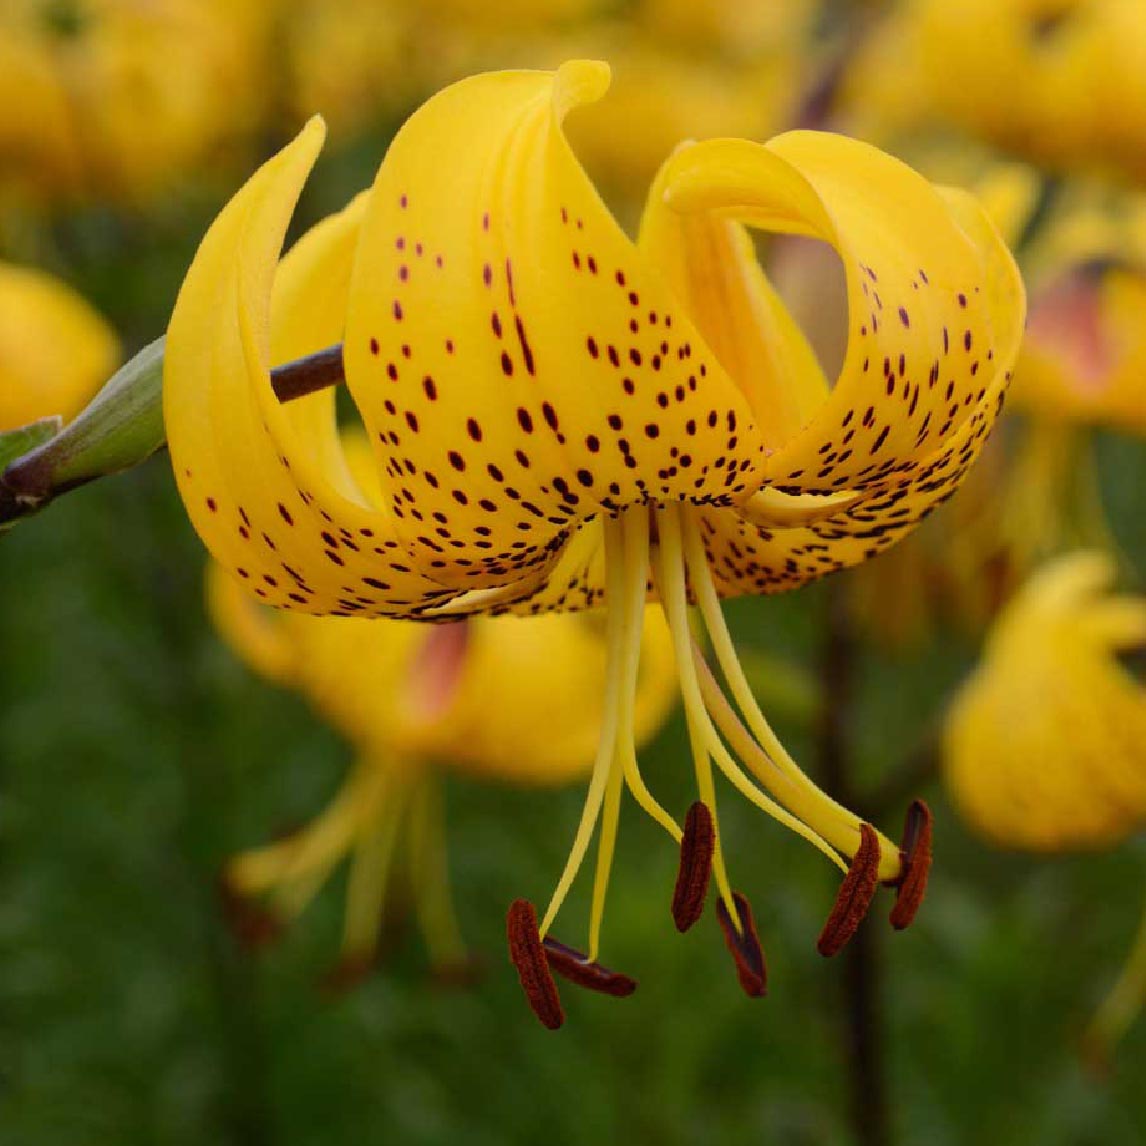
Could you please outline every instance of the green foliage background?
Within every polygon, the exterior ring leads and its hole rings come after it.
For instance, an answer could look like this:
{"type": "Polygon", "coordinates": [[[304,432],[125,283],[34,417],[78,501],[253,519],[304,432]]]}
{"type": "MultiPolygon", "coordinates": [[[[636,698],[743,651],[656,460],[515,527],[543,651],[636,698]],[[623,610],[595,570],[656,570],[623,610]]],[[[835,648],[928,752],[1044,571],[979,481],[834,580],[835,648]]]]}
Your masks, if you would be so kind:
{"type": "MultiPolygon", "coordinates": [[[[615,1143],[848,1143],[841,966],[815,955],[814,940],[835,891],[835,874],[814,851],[727,793],[721,808],[734,880],[752,899],[770,963],[771,997],[744,999],[712,916],[681,938],[668,915],[677,856],[655,828],[627,806],[606,923],[606,960],[641,979],[641,990],[623,1002],[565,990],[569,1021],[556,1036],[541,1029],[527,1010],[504,952],[504,907],[517,894],[543,900],[561,866],[582,793],[511,791],[451,780],[447,791],[452,867],[464,931],[487,973],[470,991],[435,987],[414,934],[400,935],[384,968],[355,991],[332,999],[319,982],[337,953],[342,890],[337,881],[279,946],[255,956],[239,948],[224,924],[215,882],[225,857],[315,813],[339,782],[350,753],[293,698],[252,679],[209,633],[201,608],[202,549],[186,523],[162,455],[140,471],[76,492],[2,540],[0,555],[0,1141],[9,1146],[329,1146],[611,1142],[615,1143]]],[[[896,936],[883,924],[889,898],[872,915],[884,967],[889,1063],[897,1140],[905,1144],[1135,1144],[1146,1140],[1146,1022],[1129,1035],[1108,1078],[1088,1076],[1075,1053],[1080,1027],[1117,968],[1138,921],[1145,854],[1135,845],[1109,855],[1040,861],[988,851],[958,826],[933,780],[922,792],[937,810],[937,861],[930,897],[914,930],[896,936]]],[[[90,215],[60,225],[47,256],[140,346],[159,332],[213,203],[198,202],[145,221],[90,215]]],[[[975,653],[967,640],[949,634],[908,660],[863,653],[856,729],[858,761],[871,783],[895,769],[924,733],[975,653]]],[[[821,586],[785,599],[736,603],[729,611],[742,642],[813,666],[826,594],[821,586]]],[[[1103,442],[1104,482],[1125,551],[1146,557],[1146,523],[1136,505],[1144,470],[1139,446],[1103,442]]],[[[684,730],[678,717],[645,754],[647,778],[678,813],[692,800],[684,730]]],[[[366,181],[373,142],[327,165],[303,212],[312,218],[366,181]]],[[[576,944],[587,912],[583,887],[563,914],[559,932],[576,944]]],[[[812,760],[810,730],[791,723],[780,731],[803,760],[812,760]]]]}

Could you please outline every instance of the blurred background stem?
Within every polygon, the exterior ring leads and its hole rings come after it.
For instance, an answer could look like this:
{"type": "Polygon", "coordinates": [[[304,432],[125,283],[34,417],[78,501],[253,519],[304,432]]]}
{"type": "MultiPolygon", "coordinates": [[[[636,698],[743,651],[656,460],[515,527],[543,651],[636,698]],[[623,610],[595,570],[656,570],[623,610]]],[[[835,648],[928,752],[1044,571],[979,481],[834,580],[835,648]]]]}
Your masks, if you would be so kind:
{"type": "MultiPolygon", "coordinates": [[[[848,1079],[850,1121],[858,1146],[889,1146],[892,1140],[885,1057],[882,946],[874,928],[867,920],[841,954],[845,1061],[848,1079]]],[[[818,740],[820,776],[831,795],[866,819],[867,815],[853,775],[851,728],[854,693],[856,644],[844,594],[839,583],[828,583],[824,633],[820,657],[822,700],[818,740]]]]}

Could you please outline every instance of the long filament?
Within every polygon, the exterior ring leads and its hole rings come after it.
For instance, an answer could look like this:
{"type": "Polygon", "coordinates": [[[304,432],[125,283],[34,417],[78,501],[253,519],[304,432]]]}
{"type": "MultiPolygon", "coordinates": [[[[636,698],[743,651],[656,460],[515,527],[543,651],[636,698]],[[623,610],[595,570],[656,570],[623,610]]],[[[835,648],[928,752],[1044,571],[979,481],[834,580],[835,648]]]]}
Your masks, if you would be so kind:
{"type": "Polygon", "coordinates": [[[708,736],[709,724],[692,669],[691,636],[688,623],[687,602],[679,527],[675,509],[669,506],[658,514],[659,537],[657,571],[657,586],[674,647],[699,795],[712,812],[716,833],[713,861],[713,870],[719,892],[732,920],[739,920],[723,856],[710,754],[712,737],[708,736]]]}
{"type": "MultiPolygon", "coordinates": [[[[712,702],[703,695],[694,654],[694,645],[687,621],[687,600],[683,574],[684,560],[679,519],[674,508],[669,508],[661,516],[661,544],[665,575],[664,589],[666,610],[676,649],[686,712],[691,712],[715,761],[728,778],[747,799],[810,843],[845,871],[846,867],[835,852],[816,832],[754,785],[725,746],[712,722],[709,709],[712,702]]],[[[733,921],[737,918],[734,903],[729,912],[733,921]]]]}
{"type": "MultiPolygon", "coordinates": [[[[600,737],[589,788],[574,841],[562,873],[540,926],[540,935],[546,935],[569,891],[586,854],[603,802],[615,754],[626,630],[624,607],[624,543],[622,527],[618,521],[606,518],[603,523],[606,571],[606,652],[605,693],[600,737]]],[[[638,627],[635,637],[639,643],[641,632],[638,627]]]]}
{"type": "Polygon", "coordinates": [[[374,953],[404,804],[408,794],[408,786],[402,782],[392,783],[386,798],[378,809],[375,822],[359,841],[353,855],[348,882],[343,948],[349,955],[370,957],[374,953]]]}
{"type": "Polygon", "coordinates": [[[643,630],[643,612],[648,572],[648,525],[641,512],[628,512],[622,519],[624,596],[618,606],[622,612],[626,637],[624,644],[619,716],[614,750],[615,754],[605,798],[591,906],[588,951],[589,962],[597,959],[604,908],[615,849],[621,801],[625,780],[623,764],[618,766],[616,757],[626,758],[626,742],[632,746],[632,725],[641,647],[640,636],[643,630]]]}
{"type": "Polygon", "coordinates": [[[407,842],[411,875],[415,883],[415,908],[432,961],[440,966],[462,961],[465,951],[450,892],[446,837],[443,827],[444,816],[440,781],[432,775],[425,775],[418,781],[412,793],[407,842]]]}
{"type": "MultiPolygon", "coordinates": [[[[721,670],[732,694],[760,750],[746,752],[736,748],[750,771],[782,803],[822,839],[849,855],[854,854],[860,843],[860,818],[834,800],[807,777],[778,738],[760,708],[738,658],[709,569],[702,541],[695,523],[685,515],[684,541],[690,579],[721,670]]],[[[900,872],[899,848],[878,832],[881,856],[881,879],[893,878],[900,872]]],[[[711,697],[716,687],[714,679],[706,692],[711,697]]]]}

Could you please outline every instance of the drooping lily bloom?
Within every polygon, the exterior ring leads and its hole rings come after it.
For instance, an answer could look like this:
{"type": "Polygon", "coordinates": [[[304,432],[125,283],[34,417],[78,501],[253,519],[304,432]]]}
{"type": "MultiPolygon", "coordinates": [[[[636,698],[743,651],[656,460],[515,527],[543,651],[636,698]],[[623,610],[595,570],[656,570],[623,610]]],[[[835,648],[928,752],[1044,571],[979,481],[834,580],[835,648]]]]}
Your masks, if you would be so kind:
{"type": "Polygon", "coordinates": [[[1146,643],[1146,599],[1108,595],[1115,571],[1113,560],[1098,551],[1063,556],[1040,570],[1002,612],[993,627],[980,664],[955,701],[945,723],[945,773],[954,802],[972,826],[999,844],[1028,849],[1052,851],[1112,846],[1124,840],[1146,820],[1146,690],[1117,662],[1117,652],[1146,643]]]}
{"type": "Polygon", "coordinates": [[[261,70],[270,5],[263,0],[235,5],[214,0],[7,0],[0,8],[0,152],[5,158],[5,174],[41,196],[101,195],[138,201],[176,184],[251,131],[261,110],[266,83],[251,81],[261,70]]]}
{"type": "Polygon", "coordinates": [[[819,945],[831,954],[855,931],[881,879],[900,886],[893,922],[906,926],[923,892],[928,836],[923,808],[914,811],[905,851],[818,790],[785,751],[753,698],[720,611],[721,597],[789,590],[888,548],[956,488],[998,416],[1023,325],[1024,291],[1007,249],[971,197],[934,186],[878,150],[838,136],[794,132],[764,145],[725,139],[679,149],[654,182],[637,244],[613,222],[561,133],[565,113],[605,92],[608,68],[580,61],[554,72],[489,73],[447,88],[415,114],[394,140],[371,191],[308,234],[278,267],[279,252],[296,198],[322,144],[322,126],[314,122],[240,191],[215,222],[188,273],[169,329],[164,404],[173,464],[191,519],[213,554],[269,603],[310,613],[441,619],[483,613],[542,614],[605,606],[607,643],[603,728],[584,814],[567,865],[540,925],[524,900],[510,910],[511,948],[532,1003],[550,1026],[560,1014],[541,948],[600,822],[602,830],[586,964],[594,967],[620,801],[625,787],[683,848],[674,913],[682,930],[698,917],[712,866],[725,930],[747,988],[763,992],[762,959],[745,899],[731,891],[716,830],[714,766],[740,791],[849,872],[819,945]],[[643,784],[634,749],[634,696],[644,602],[659,599],[672,633],[701,802],[681,828],[643,784]],[[756,264],[742,223],[817,237],[836,248],[849,279],[849,347],[841,374],[830,388],[809,348],[756,264]],[[384,502],[374,509],[348,490],[328,393],[280,406],[270,368],[341,342],[308,365],[339,362],[376,451],[384,502]],[[697,605],[725,683],[711,670],[689,625],[689,603],[697,605]]]}
{"type": "MultiPolygon", "coordinates": [[[[269,894],[276,918],[292,919],[303,910],[341,859],[352,857],[342,962],[335,977],[343,981],[373,964],[388,885],[400,869],[436,969],[448,973],[463,964],[463,950],[449,894],[438,772],[444,767],[519,785],[558,785],[583,776],[592,760],[603,714],[599,683],[607,659],[603,631],[584,615],[554,615],[509,623],[473,618],[445,625],[322,618],[267,610],[242,582],[212,563],[207,578],[208,609],[218,631],[249,666],[272,681],[297,690],[354,746],[359,760],[328,808],[303,831],[237,857],[228,868],[228,885],[244,896],[269,894]]],[[[671,640],[662,619],[650,608],[642,644],[642,673],[634,706],[637,738],[645,741],[661,726],[675,698],[671,640]]],[[[260,925],[259,917],[239,912],[239,922],[260,925]]]]}
{"type": "Polygon", "coordinates": [[[97,391],[115,367],[120,355],[118,339],[104,319],[78,294],[61,281],[37,269],[0,263],[0,431],[12,430],[49,416],[70,421],[97,391]]]}
{"type": "MultiPolygon", "coordinates": [[[[1111,848],[1124,842],[1146,822],[1146,688],[1118,660],[1119,652],[1146,647],[1146,598],[1110,595],[1116,564],[1106,553],[1083,551],[1060,557],[1037,572],[997,618],[978,668],[965,684],[947,715],[944,740],[944,776],[956,807],[971,827],[999,846],[1048,853],[1111,848]]],[[[1098,1064],[1103,1063],[1146,999],[1146,920],[1121,973],[1086,1030],[1083,1049],[1098,1064]]]]}
{"type": "Polygon", "coordinates": [[[939,125],[955,126],[1044,165],[1070,171],[1085,167],[1119,171],[1140,180],[1146,173],[1146,10],[1131,0],[899,0],[859,51],[843,91],[851,126],[885,139],[885,132],[939,125]]]}

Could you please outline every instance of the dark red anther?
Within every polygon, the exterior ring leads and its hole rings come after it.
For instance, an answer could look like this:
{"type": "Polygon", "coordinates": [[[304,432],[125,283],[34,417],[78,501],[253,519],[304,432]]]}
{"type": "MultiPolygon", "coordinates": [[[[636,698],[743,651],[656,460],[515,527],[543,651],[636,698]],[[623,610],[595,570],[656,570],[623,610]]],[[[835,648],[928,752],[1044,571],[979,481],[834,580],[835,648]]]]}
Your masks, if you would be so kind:
{"type": "Polygon", "coordinates": [[[481,982],[485,976],[485,967],[482,960],[467,954],[448,961],[432,965],[429,972],[429,980],[434,987],[445,989],[466,989],[474,986],[481,982]]]}
{"type": "Polygon", "coordinates": [[[366,954],[360,953],[343,955],[320,979],[320,986],[324,994],[332,998],[344,995],[360,985],[372,975],[379,965],[380,960],[376,952],[366,954]]]}
{"type": "Polygon", "coordinates": [[[638,983],[630,977],[588,960],[585,954],[550,937],[543,939],[543,947],[550,969],[576,985],[615,997],[627,997],[636,990],[638,983]]]}
{"type": "Polygon", "coordinates": [[[901,849],[903,872],[894,885],[897,889],[896,902],[889,916],[892,926],[897,930],[904,930],[912,923],[925,895],[932,859],[932,835],[933,817],[926,803],[918,799],[912,802],[906,813],[904,835],[901,849]]]}
{"type": "Polygon", "coordinates": [[[535,909],[529,901],[517,898],[510,906],[507,915],[507,937],[511,959],[517,970],[522,987],[532,1010],[545,1027],[552,1030],[560,1028],[564,1021],[564,1015],[557,990],[541,940],[535,909]]]}
{"type": "Polygon", "coordinates": [[[822,956],[831,957],[838,953],[852,938],[868,911],[877,887],[880,852],[878,837],[871,825],[863,822],[860,826],[861,842],[837,895],[836,901],[818,939],[817,948],[822,956]]]}
{"type": "Polygon", "coordinates": [[[741,928],[738,933],[723,899],[718,899],[716,907],[717,914],[727,947],[734,959],[740,984],[745,993],[751,997],[761,997],[766,994],[767,980],[767,968],[764,954],[755,927],[751,908],[745,896],[738,892],[733,892],[733,899],[741,928]]]}
{"type": "Polygon", "coordinates": [[[282,921],[264,909],[259,904],[237,892],[224,875],[220,876],[217,887],[223,915],[229,930],[243,948],[252,950],[266,946],[280,938],[284,929],[282,921]]]}
{"type": "Polygon", "coordinates": [[[695,924],[702,914],[710,881],[715,845],[715,827],[711,811],[702,801],[692,803],[686,817],[680,847],[680,864],[672,901],[672,915],[678,931],[685,932],[695,924]]]}

